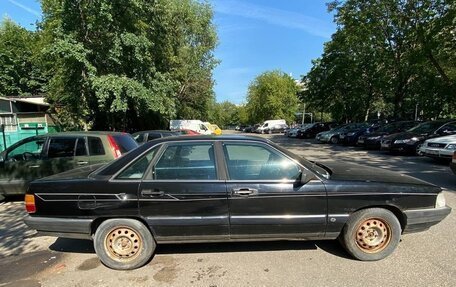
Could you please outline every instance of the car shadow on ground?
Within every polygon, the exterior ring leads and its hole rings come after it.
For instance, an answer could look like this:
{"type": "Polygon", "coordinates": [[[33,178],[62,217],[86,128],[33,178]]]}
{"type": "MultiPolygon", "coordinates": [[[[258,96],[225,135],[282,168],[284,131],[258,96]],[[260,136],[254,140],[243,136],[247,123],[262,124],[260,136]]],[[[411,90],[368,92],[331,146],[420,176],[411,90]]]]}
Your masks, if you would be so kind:
{"type": "MultiPolygon", "coordinates": [[[[323,240],[321,241],[271,241],[249,242],[210,243],[165,244],[158,245],[155,254],[165,254],[169,255],[176,254],[220,253],[249,252],[259,252],[303,250],[316,250],[319,248],[329,253],[342,258],[348,259],[352,259],[342,247],[337,240],[323,240]]],[[[65,253],[80,253],[91,254],[95,253],[92,241],[80,239],[76,239],[58,238],[53,244],[49,246],[49,250],[65,253]]]]}
{"type": "Polygon", "coordinates": [[[93,248],[93,243],[91,240],[81,239],[74,239],[64,238],[58,237],[55,242],[49,246],[49,250],[67,253],[95,253],[94,246],[93,248]]]}

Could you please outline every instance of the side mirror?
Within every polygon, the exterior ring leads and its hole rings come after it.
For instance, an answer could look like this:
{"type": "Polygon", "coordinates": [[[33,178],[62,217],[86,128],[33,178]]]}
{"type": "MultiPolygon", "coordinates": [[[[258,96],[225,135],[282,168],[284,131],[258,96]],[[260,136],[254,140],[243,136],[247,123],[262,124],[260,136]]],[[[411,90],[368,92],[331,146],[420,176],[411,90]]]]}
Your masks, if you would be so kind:
{"type": "Polygon", "coordinates": [[[315,176],[312,172],[308,171],[302,171],[301,173],[301,177],[300,182],[302,185],[306,184],[310,181],[317,178],[315,176]]]}

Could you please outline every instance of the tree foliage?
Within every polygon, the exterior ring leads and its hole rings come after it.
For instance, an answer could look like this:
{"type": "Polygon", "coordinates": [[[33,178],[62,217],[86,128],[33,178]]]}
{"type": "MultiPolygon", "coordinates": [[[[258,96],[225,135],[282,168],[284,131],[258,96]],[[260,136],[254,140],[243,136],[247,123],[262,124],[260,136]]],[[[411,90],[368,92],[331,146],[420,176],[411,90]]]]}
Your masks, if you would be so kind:
{"type": "Polygon", "coordinates": [[[47,79],[40,65],[40,56],[37,47],[39,47],[39,33],[35,33],[27,30],[19,26],[8,18],[4,18],[0,24],[0,96],[23,96],[35,94],[40,94],[44,92],[47,79]]]}
{"type": "Polygon", "coordinates": [[[48,63],[47,67],[52,73],[47,100],[51,103],[57,113],[69,123],[74,126],[86,125],[95,129],[142,129],[163,126],[165,120],[173,118],[200,117],[206,116],[207,107],[213,96],[212,70],[218,62],[214,59],[213,53],[217,40],[215,29],[212,20],[212,10],[210,5],[194,0],[92,0],[42,0],[43,20],[41,24],[45,46],[43,52],[48,63]]]}
{"type": "Polygon", "coordinates": [[[246,108],[250,123],[256,123],[271,119],[284,119],[288,122],[292,122],[295,118],[298,106],[298,99],[297,95],[298,91],[298,87],[295,82],[294,79],[285,73],[276,70],[262,73],[253,80],[249,86],[248,91],[246,108]]]}
{"type": "Polygon", "coordinates": [[[308,88],[301,95],[302,99],[321,111],[330,112],[336,120],[354,121],[363,120],[380,112],[384,117],[413,118],[416,107],[423,118],[434,118],[452,115],[455,107],[454,98],[456,94],[455,86],[456,80],[455,74],[456,48],[455,19],[456,5],[454,1],[442,0],[377,0],[373,1],[363,0],[349,0],[345,1],[335,1],[329,4],[330,11],[335,11],[335,21],[339,27],[326,45],[322,57],[313,62],[313,69],[302,79],[308,88]]]}

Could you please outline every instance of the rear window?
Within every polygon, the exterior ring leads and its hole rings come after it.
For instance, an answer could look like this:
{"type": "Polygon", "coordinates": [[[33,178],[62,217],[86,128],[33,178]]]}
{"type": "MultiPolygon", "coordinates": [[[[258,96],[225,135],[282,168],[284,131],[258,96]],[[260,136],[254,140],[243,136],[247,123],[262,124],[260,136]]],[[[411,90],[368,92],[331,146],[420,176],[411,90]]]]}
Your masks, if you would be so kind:
{"type": "Polygon", "coordinates": [[[112,135],[113,140],[114,139],[117,144],[119,148],[121,153],[125,153],[138,147],[138,143],[134,140],[132,136],[128,134],[120,134],[122,135],[117,134],[116,135],[112,135]]]}

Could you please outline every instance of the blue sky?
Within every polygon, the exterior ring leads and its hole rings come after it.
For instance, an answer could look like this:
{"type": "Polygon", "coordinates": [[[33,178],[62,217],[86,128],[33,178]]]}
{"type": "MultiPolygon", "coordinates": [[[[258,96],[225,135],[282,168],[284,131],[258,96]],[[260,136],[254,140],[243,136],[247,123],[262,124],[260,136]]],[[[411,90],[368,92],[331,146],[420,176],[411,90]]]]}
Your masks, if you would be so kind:
{"type": "MultiPolygon", "coordinates": [[[[327,12],[325,3],[329,0],[288,0],[284,1],[274,0],[212,0],[215,13],[214,21],[218,29],[219,44],[214,54],[221,62],[214,72],[216,97],[218,101],[228,100],[237,104],[245,102],[248,85],[256,76],[267,70],[279,69],[298,79],[311,68],[311,60],[320,56],[323,50],[323,43],[329,40],[336,27],[332,20],[333,16],[327,12]]],[[[41,15],[39,2],[34,0],[0,0],[0,14],[6,15],[28,29],[34,29],[34,23],[40,19],[41,15]]]]}

